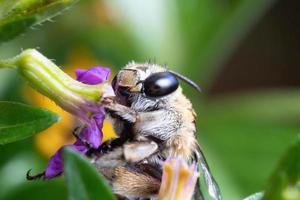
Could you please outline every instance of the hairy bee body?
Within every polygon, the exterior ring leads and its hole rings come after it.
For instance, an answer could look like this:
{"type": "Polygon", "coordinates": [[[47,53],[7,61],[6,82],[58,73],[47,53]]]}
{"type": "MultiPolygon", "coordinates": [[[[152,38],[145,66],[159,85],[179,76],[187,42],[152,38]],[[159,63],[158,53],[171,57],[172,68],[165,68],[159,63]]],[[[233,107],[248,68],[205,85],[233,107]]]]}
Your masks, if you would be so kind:
{"type": "Polygon", "coordinates": [[[171,156],[180,156],[184,158],[188,161],[197,161],[197,155],[202,155],[195,136],[196,130],[195,122],[196,116],[191,103],[182,92],[176,77],[165,68],[155,64],[146,63],[142,64],[132,62],[127,65],[117,74],[112,83],[116,96],[115,98],[108,98],[104,100],[107,116],[111,121],[119,138],[108,144],[109,151],[97,156],[95,160],[95,164],[99,171],[107,177],[113,187],[114,192],[119,195],[131,199],[155,199],[158,191],[160,180],[155,174],[161,174],[161,170],[160,166],[161,162],[171,156]]]}
{"type": "MultiPolygon", "coordinates": [[[[170,156],[181,156],[187,159],[190,159],[194,150],[196,149],[197,143],[195,136],[196,129],[195,126],[195,119],[196,115],[193,110],[191,102],[183,95],[181,87],[178,87],[174,92],[166,96],[159,98],[153,98],[145,97],[141,92],[132,92],[124,101],[124,97],[117,91],[116,103],[119,104],[129,106],[125,108],[120,106],[114,107],[111,105],[107,110],[110,112],[118,109],[116,112],[122,116],[118,118],[110,117],[113,122],[115,129],[120,136],[127,135],[126,131],[131,130],[130,137],[134,137],[137,141],[140,138],[150,138],[158,141],[160,147],[157,153],[147,158],[150,162],[155,162],[170,156]],[[131,116],[125,116],[132,112],[134,116],[134,120],[130,119],[126,121],[127,118],[131,118],[131,116]],[[124,113],[121,112],[124,108],[124,113]]],[[[159,72],[163,72],[168,71],[164,68],[153,64],[143,64],[129,63],[121,72],[119,77],[121,84],[136,89],[136,85],[139,81],[144,80],[152,74],[159,72]],[[132,70],[138,70],[133,73],[137,78],[132,76],[132,70]]]]}

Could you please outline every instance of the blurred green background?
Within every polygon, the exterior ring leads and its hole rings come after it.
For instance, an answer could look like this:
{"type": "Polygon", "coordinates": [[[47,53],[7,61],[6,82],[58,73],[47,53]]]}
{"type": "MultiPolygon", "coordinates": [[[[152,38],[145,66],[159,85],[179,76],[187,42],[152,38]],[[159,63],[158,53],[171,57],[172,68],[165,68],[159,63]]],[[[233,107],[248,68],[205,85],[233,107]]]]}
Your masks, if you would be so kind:
{"type": "MultiPolygon", "coordinates": [[[[198,138],[213,172],[220,186],[225,199],[236,200],[241,199],[253,193],[263,190],[272,172],[283,153],[296,137],[300,130],[299,118],[300,114],[300,80],[298,76],[300,71],[299,13],[300,3],[292,0],[163,0],[82,0],[49,22],[34,26],[22,35],[13,40],[0,44],[0,58],[7,58],[18,54],[22,49],[38,47],[41,52],[71,73],[77,67],[90,67],[95,64],[112,67],[114,73],[131,60],[142,62],[150,59],[160,64],[167,64],[170,69],[180,72],[201,85],[203,92],[199,95],[183,84],[185,93],[191,98],[198,115],[198,138]]],[[[70,117],[63,114],[64,120],[60,126],[40,136],[0,147],[0,199],[42,199],[67,199],[66,190],[61,178],[47,182],[25,182],[26,171],[32,168],[34,172],[42,171],[48,158],[57,146],[71,141],[71,129],[77,125],[70,117]],[[63,132],[64,136],[52,136],[63,132]]],[[[0,100],[25,102],[53,109],[46,98],[39,97],[26,87],[22,79],[12,70],[0,70],[0,100]]]]}

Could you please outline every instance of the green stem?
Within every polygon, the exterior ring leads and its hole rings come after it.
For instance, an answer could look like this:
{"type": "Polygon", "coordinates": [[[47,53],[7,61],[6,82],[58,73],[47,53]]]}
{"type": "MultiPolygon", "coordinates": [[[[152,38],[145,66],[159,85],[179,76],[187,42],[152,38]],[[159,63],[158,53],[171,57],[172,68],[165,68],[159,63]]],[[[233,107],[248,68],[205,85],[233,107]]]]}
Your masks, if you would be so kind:
{"type": "Polygon", "coordinates": [[[16,64],[15,64],[17,57],[15,57],[15,58],[3,60],[0,60],[0,68],[17,68],[16,64]]]}
{"type": "Polygon", "coordinates": [[[63,108],[68,111],[74,114],[77,114],[82,111],[86,108],[90,106],[97,105],[102,95],[103,90],[109,85],[106,83],[95,85],[87,85],[73,79],[65,73],[57,66],[51,61],[34,49],[29,49],[24,51],[19,55],[11,59],[0,61],[0,68],[13,68],[17,69],[20,74],[27,80],[32,87],[41,93],[54,101],[63,108]]]}

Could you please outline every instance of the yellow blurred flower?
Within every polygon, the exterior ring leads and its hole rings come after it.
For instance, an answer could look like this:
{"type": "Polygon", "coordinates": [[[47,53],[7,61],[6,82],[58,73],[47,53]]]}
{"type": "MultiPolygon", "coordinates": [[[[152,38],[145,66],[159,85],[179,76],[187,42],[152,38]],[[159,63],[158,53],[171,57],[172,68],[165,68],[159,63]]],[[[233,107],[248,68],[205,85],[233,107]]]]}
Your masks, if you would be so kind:
{"type": "MultiPolygon", "coordinates": [[[[49,99],[45,97],[39,93],[28,87],[26,87],[24,91],[25,91],[25,95],[30,102],[34,105],[45,108],[54,112],[60,115],[62,119],[58,122],[46,130],[36,135],[35,143],[37,148],[39,152],[48,157],[52,156],[62,145],[73,143],[75,139],[72,134],[73,129],[76,127],[78,122],[76,120],[73,116],[62,109],[49,99]]],[[[93,66],[99,65],[99,62],[91,55],[87,49],[83,48],[77,48],[70,53],[69,59],[66,64],[64,70],[65,72],[74,78],[75,76],[75,69],[78,68],[84,69],[89,68],[93,66]]],[[[115,138],[116,135],[111,124],[105,119],[102,130],[104,134],[103,137],[103,142],[111,138],[115,138]]]]}

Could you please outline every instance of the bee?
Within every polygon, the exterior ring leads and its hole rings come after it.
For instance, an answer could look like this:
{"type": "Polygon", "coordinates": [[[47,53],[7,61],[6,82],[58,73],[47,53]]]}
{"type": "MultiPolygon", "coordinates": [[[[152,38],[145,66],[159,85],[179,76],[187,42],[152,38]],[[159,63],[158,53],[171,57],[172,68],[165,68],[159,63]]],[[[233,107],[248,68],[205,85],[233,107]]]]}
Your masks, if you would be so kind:
{"type": "MultiPolygon", "coordinates": [[[[200,92],[199,86],[184,76],[159,65],[151,63],[139,63],[131,62],[118,72],[112,82],[112,86],[116,95],[113,99],[109,97],[103,100],[106,113],[112,123],[119,138],[104,144],[100,147],[100,153],[94,158],[94,162],[97,168],[110,182],[115,193],[120,195],[120,199],[154,199],[159,189],[161,174],[161,170],[160,163],[171,156],[180,156],[191,162],[196,162],[200,164],[209,193],[216,200],[220,200],[221,196],[218,186],[209,169],[208,165],[197,141],[196,136],[196,114],[189,99],[184,95],[180,86],[178,79],[186,82],[200,92]]],[[[198,192],[195,195],[197,199],[204,199],[202,194],[198,192]]],[[[197,185],[199,188],[199,180],[197,185]]]]}

